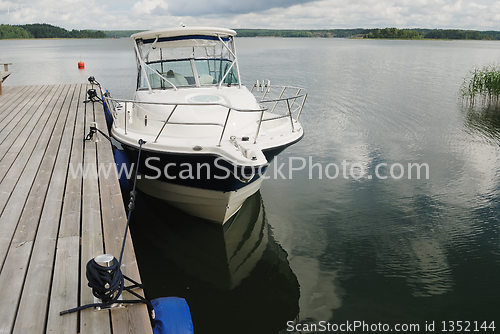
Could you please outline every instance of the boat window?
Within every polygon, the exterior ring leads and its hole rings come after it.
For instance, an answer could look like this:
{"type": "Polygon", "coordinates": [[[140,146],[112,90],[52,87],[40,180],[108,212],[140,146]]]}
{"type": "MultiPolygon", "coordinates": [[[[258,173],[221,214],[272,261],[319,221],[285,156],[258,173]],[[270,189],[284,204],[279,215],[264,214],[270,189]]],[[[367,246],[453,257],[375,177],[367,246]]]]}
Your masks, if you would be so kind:
{"type": "MultiPolygon", "coordinates": [[[[181,61],[176,61],[164,62],[165,61],[147,63],[150,67],[145,69],[152,89],[163,89],[172,87],[171,83],[176,86],[188,86],[196,84],[191,64],[189,60],[183,60],[181,61]]],[[[148,88],[147,83],[141,75],[141,83],[140,88],[148,88]]]]}
{"type": "Polygon", "coordinates": [[[232,62],[228,60],[222,59],[204,59],[200,60],[196,60],[195,62],[198,75],[200,79],[200,85],[213,84],[218,84],[222,79],[226,73],[226,72],[230,71],[224,79],[224,84],[234,84],[238,82],[234,66],[231,68],[232,62]]]}
{"type": "Polygon", "coordinates": [[[223,42],[211,39],[207,40],[202,39],[200,40],[193,39],[187,40],[182,39],[178,41],[159,41],[154,46],[150,43],[146,44],[138,41],[141,56],[145,63],[144,70],[139,71],[138,83],[139,89],[148,89],[148,80],[152,89],[161,89],[172,88],[172,84],[176,86],[190,86],[224,84],[229,85],[234,84],[238,84],[238,77],[237,70],[233,53],[229,51],[226,45],[233,50],[234,47],[231,39],[223,42]],[[189,44],[192,46],[185,46],[189,44]]]}

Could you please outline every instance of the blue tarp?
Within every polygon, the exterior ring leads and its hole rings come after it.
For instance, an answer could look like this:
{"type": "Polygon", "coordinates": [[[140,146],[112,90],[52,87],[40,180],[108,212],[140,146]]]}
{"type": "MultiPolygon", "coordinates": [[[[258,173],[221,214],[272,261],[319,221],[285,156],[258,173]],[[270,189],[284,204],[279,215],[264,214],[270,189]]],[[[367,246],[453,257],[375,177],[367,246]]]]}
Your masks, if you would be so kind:
{"type": "Polygon", "coordinates": [[[153,330],[153,334],[194,334],[194,330],[189,307],[185,299],[176,297],[162,297],[151,301],[155,312],[155,322],[156,326],[153,330]]]}

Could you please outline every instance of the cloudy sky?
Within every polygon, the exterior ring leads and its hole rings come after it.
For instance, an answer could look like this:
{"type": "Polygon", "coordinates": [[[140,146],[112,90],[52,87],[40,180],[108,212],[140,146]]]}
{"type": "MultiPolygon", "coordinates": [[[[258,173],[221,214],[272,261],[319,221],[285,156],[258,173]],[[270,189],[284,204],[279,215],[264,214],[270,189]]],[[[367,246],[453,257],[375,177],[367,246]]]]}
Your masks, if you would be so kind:
{"type": "Polygon", "coordinates": [[[488,0],[314,0],[131,0],[55,0],[0,0],[0,23],[15,24],[38,23],[48,23],[68,29],[101,29],[105,30],[126,29],[151,29],[178,26],[182,23],[189,25],[204,25],[240,28],[310,29],[343,28],[372,28],[379,27],[463,29],[486,30],[500,30],[500,1],[488,0]]]}

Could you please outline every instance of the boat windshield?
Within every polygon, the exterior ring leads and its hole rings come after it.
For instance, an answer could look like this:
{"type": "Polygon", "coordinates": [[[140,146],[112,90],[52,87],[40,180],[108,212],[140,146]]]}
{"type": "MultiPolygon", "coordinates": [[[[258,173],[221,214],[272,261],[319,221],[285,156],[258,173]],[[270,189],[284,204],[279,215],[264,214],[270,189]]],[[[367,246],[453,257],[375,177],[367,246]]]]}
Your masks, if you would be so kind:
{"type": "Polygon", "coordinates": [[[137,40],[138,66],[138,89],[164,89],[190,86],[197,87],[209,85],[225,85],[240,84],[234,48],[233,38],[220,38],[207,36],[205,40],[202,36],[188,36],[183,38],[164,40],[156,38],[155,40],[137,40]]]}

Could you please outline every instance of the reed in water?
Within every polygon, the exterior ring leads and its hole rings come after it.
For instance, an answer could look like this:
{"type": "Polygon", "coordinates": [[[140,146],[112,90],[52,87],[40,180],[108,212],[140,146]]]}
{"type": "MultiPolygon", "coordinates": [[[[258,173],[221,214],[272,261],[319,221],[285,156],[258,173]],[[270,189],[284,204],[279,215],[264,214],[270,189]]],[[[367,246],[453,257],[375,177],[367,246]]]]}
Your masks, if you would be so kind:
{"type": "Polygon", "coordinates": [[[471,70],[465,78],[461,88],[461,93],[462,97],[467,104],[472,108],[478,102],[479,102],[488,107],[499,107],[500,89],[500,67],[497,65],[490,65],[478,70],[478,68],[471,70]]]}

